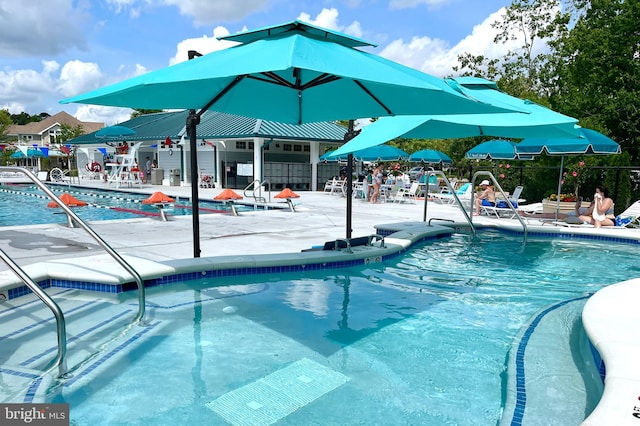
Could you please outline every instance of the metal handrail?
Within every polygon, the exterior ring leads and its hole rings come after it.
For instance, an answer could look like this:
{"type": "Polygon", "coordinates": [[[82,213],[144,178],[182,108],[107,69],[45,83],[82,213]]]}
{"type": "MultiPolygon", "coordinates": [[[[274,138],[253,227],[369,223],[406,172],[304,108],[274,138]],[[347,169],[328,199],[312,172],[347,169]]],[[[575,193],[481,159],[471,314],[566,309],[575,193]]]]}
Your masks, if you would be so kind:
{"type": "Polygon", "coordinates": [[[52,200],[56,202],[67,215],[67,220],[72,228],[74,221],[86,232],[113,258],[128,272],[133,276],[138,288],[138,292],[139,308],[136,316],[134,322],[142,325],[145,311],[145,294],[144,283],[140,275],[105,241],[98,235],[63,202],[43,183],[32,172],[25,168],[8,166],[0,166],[0,171],[11,171],[24,173],[31,181],[48,195],[52,200]]]}
{"type": "Polygon", "coordinates": [[[243,191],[244,197],[249,198],[249,197],[253,198],[255,202],[271,202],[271,185],[269,181],[265,180],[261,182],[259,179],[255,179],[244,188],[243,191]],[[269,199],[267,200],[262,194],[262,190],[263,186],[268,186],[268,193],[269,199]],[[248,189],[252,189],[252,193],[250,194],[247,193],[248,189]]]}
{"type": "MultiPolygon", "coordinates": [[[[427,220],[427,209],[428,191],[429,185],[428,181],[430,176],[433,175],[442,177],[448,188],[450,192],[453,196],[456,203],[460,208],[466,220],[470,227],[474,239],[476,235],[476,230],[474,226],[470,216],[457,195],[455,190],[446,176],[443,171],[437,170],[431,170],[427,172],[426,178],[425,203],[424,205],[423,220],[425,223],[427,220]]],[[[428,224],[430,225],[430,220],[428,224]]]]}
{"type": "Polygon", "coordinates": [[[59,371],[59,376],[63,376],[67,372],[66,359],[66,324],[63,312],[57,303],[32,280],[1,248],[0,250],[0,256],[7,265],[45,304],[53,313],[56,320],[58,347],[57,355],[52,364],[58,367],[59,371]]]}

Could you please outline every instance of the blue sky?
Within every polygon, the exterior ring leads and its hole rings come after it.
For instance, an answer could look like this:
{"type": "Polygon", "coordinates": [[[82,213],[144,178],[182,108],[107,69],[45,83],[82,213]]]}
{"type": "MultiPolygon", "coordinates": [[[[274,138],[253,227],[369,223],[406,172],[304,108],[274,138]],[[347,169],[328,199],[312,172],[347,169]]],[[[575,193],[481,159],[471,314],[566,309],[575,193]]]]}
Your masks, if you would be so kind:
{"type": "Polygon", "coordinates": [[[507,0],[226,0],[0,0],[0,109],[7,109],[12,113],[26,112],[30,114],[45,112],[52,114],[64,110],[84,121],[99,121],[112,124],[126,120],[131,111],[126,109],[76,105],[59,105],[58,100],[185,60],[187,50],[193,49],[206,53],[228,47],[214,37],[299,19],[359,37],[378,45],[374,52],[393,60],[437,76],[451,75],[458,54],[465,52],[495,56],[502,56],[508,47],[491,43],[495,31],[489,25],[500,17],[502,8],[511,4],[507,0]]]}

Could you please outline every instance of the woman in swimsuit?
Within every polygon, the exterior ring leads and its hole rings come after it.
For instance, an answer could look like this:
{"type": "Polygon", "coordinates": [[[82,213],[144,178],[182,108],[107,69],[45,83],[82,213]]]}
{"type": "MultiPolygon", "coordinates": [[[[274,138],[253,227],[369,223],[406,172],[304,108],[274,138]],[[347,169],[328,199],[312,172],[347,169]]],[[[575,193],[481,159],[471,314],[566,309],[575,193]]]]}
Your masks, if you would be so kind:
{"type": "Polygon", "coordinates": [[[602,186],[597,186],[594,196],[594,203],[590,207],[580,218],[584,223],[593,224],[596,228],[600,228],[602,226],[615,226],[614,204],[613,200],[608,195],[608,190],[602,186]]]}
{"type": "Polygon", "coordinates": [[[382,165],[379,165],[374,169],[373,174],[373,192],[370,199],[370,203],[379,203],[380,190],[382,183],[383,174],[382,173],[382,165]]]}

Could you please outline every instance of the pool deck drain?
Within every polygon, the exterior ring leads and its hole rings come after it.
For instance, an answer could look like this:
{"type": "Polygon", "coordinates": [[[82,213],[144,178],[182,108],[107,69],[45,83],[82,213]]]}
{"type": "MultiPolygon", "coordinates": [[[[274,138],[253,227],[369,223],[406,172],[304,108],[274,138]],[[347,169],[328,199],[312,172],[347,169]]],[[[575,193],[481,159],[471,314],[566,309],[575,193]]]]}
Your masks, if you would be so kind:
{"type": "Polygon", "coordinates": [[[228,393],[205,405],[228,422],[234,425],[271,425],[347,382],[349,378],[342,374],[311,360],[304,358],[276,372],[228,393]]]}

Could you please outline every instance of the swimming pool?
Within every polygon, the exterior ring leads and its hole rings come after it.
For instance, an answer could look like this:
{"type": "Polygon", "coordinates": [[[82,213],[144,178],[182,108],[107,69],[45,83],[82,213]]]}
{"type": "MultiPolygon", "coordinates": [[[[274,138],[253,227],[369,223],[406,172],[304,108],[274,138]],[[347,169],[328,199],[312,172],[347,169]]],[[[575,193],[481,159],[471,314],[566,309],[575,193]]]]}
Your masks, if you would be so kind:
{"type": "MultiPolygon", "coordinates": [[[[588,295],[604,286],[639,275],[640,269],[628,251],[630,246],[590,241],[530,239],[528,243],[494,232],[481,232],[476,243],[463,234],[423,244],[381,264],[324,271],[210,279],[148,289],[148,327],[134,327],[125,338],[93,356],[62,387],[50,387],[48,400],[70,403],[73,425],[111,424],[258,424],[453,424],[460,425],[497,424],[504,404],[505,365],[515,337],[534,315],[550,305],[588,295]]],[[[135,309],[135,294],[126,294],[100,302],[113,318],[135,309]]],[[[82,348],[101,346],[82,330],[94,329],[87,316],[76,314],[82,321],[69,334],[82,337],[82,348]]],[[[91,299],[92,310],[98,310],[92,295],[69,289],[60,297],[78,305],[91,299]]],[[[580,419],[566,418],[564,424],[578,424],[580,419]]]]}
{"type": "MultiPolygon", "coordinates": [[[[158,209],[151,205],[142,204],[143,199],[149,198],[149,194],[142,194],[75,187],[67,187],[53,184],[50,189],[59,196],[67,192],[82,201],[86,202],[88,206],[74,208],[74,212],[84,221],[110,220],[138,218],[148,216],[159,216],[158,209]]],[[[50,200],[44,193],[34,185],[0,185],[0,226],[10,226],[55,223],[66,223],[66,215],[59,209],[46,207],[50,200]]],[[[164,210],[170,215],[191,215],[191,202],[186,198],[178,198],[173,206],[169,206],[164,210]]],[[[221,213],[230,212],[230,207],[220,202],[200,200],[200,214],[221,213]]],[[[243,211],[243,206],[238,206],[238,211],[243,211]]]]}

